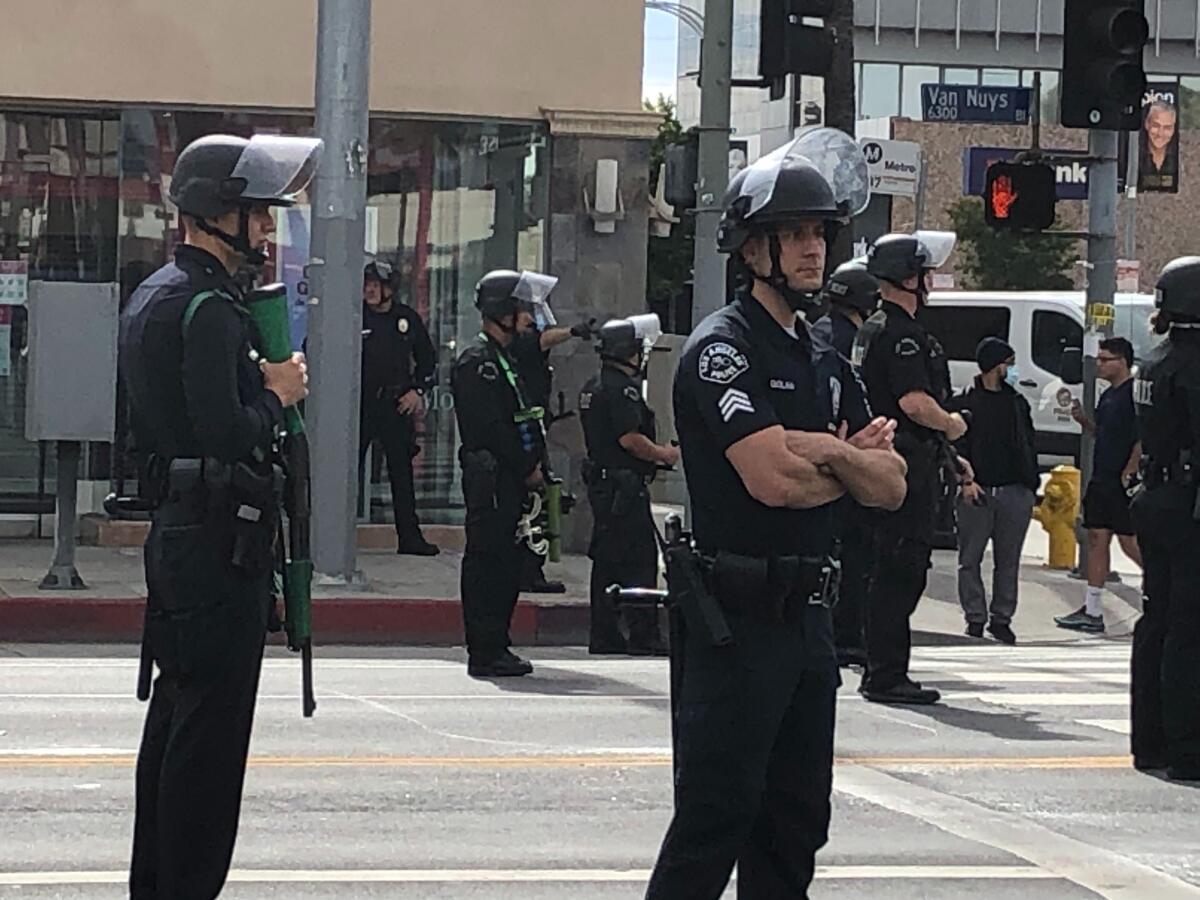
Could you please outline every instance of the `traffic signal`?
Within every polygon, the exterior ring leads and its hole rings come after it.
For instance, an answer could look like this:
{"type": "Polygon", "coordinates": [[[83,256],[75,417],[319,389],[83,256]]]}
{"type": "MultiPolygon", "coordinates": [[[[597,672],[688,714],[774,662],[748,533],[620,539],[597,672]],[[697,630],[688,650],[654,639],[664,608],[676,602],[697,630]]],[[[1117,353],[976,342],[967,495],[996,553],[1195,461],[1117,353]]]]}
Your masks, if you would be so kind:
{"type": "Polygon", "coordinates": [[[1056,177],[1054,167],[1044,163],[1027,163],[1001,162],[988,167],[984,198],[985,220],[991,227],[1027,231],[1043,231],[1051,227],[1055,221],[1056,177]]]}
{"type": "Polygon", "coordinates": [[[760,55],[759,66],[761,78],[779,81],[793,75],[825,76],[830,69],[836,40],[833,31],[823,26],[803,24],[802,18],[823,18],[832,12],[836,0],[761,0],[760,29],[760,55]]]}
{"type": "Polygon", "coordinates": [[[1149,27],[1144,12],[1144,0],[1065,0],[1063,70],[1060,88],[1062,124],[1067,127],[1132,131],[1141,127],[1141,103],[1147,86],[1142,54],[1149,35],[1149,27]]]}

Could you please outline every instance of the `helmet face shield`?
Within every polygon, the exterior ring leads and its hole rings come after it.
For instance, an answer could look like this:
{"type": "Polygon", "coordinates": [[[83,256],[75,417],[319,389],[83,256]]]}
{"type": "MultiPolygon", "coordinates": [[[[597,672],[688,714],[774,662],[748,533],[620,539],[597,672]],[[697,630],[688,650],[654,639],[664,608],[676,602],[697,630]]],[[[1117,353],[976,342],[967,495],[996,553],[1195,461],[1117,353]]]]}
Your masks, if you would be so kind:
{"type": "Polygon", "coordinates": [[[539,330],[557,325],[556,318],[548,302],[548,298],[557,284],[558,277],[530,271],[523,271],[511,295],[521,302],[533,317],[539,330]]]}
{"type": "Polygon", "coordinates": [[[273,205],[291,205],[312,180],[323,145],[321,139],[273,135],[255,135],[243,150],[230,177],[245,183],[241,193],[241,200],[263,202],[273,205]]]}
{"type": "Polygon", "coordinates": [[[834,128],[815,128],[758,160],[746,169],[739,196],[748,200],[745,216],[748,220],[772,201],[781,172],[790,165],[807,164],[816,168],[832,188],[835,201],[846,218],[861,213],[870,202],[869,169],[861,149],[848,135],[834,128]]]}
{"type": "Polygon", "coordinates": [[[920,251],[925,257],[923,268],[932,270],[944,266],[949,259],[956,245],[957,237],[956,232],[918,230],[913,235],[920,247],[920,251]]]}

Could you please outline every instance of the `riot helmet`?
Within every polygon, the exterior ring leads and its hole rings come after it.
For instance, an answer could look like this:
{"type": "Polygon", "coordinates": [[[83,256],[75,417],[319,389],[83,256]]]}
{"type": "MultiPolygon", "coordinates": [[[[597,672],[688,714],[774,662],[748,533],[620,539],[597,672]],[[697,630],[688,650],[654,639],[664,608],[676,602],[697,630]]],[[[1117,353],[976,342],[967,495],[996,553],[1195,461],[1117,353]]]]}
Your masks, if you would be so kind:
{"type": "Polygon", "coordinates": [[[821,299],[830,306],[846,308],[859,313],[865,318],[875,310],[879,300],[879,287],[878,280],[868,272],[864,260],[853,260],[839,266],[831,275],[824,288],[821,299]]]}
{"type": "Polygon", "coordinates": [[[215,134],[202,137],[189,144],[178,157],[171,179],[169,197],[181,213],[192,217],[199,229],[220,240],[253,265],[262,265],[266,260],[265,254],[250,245],[248,232],[249,210],[254,205],[291,206],[313,178],[323,143],[320,139],[273,135],[257,135],[250,139],[229,135],[215,134]],[[240,212],[237,234],[229,234],[208,221],[234,211],[240,212]]]}
{"type": "Polygon", "coordinates": [[[611,320],[601,326],[596,344],[596,349],[602,360],[631,366],[630,359],[636,355],[638,359],[636,367],[641,369],[647,352],[662,334],[661,323],[657,314],[652,313],[611,320]]]}
{"type": "Polygon", "coordinates": [[[879,238],[868,251],[866,268],[868,273],[880,281],[885,282],[900,290],[914,294],[923,305],[927,294],[926,275],[945,264],[953,251],[956,241],[956,233],[918,230],[912,234],[892,233],[879,238]],[[916,278],[916,289],[906,287],[906,281],[916,278]]]}
{"type": "Polygon", "coordinates": [[[493,321],[507,331],[516,330],[502,323],[505,318],[516,315],[522,309],[528,310],[538,322],[540,312],[541,319],[551,325],[555,322],[547,301],[558,281],[556,277],[530,271],[494,270],[483,277],[476,286],[476,306],[484,319],[493,321]]]}
{"type": "Polygon", "coordinates": [[[1172,327],[1200,328],[1200,256],[1184,256],[1169,262],[1161,272],[1155,291],[1155,304],[1161,315],[1165,315],[1172,327]]]}
{"type": "Polygon", "coordinates": [[[794,310],[816,306],[816,292],[796,290],[789,285],[782,266],[779,232],[804,222],[822,222],[827,243],[851,217],[864,209],[869,201],[869,183],[866,162],[854,141],[836,129],[821,128],[808,132],[738,173],[727,190],[717,242],[720,251],[734,255],[737,274],[743,283],[761,280],[780,293],[794,310]],[[771,264],[770,274],[763,276],[753,271],[739,252],[753,235],[767,235],[771,264]]]}

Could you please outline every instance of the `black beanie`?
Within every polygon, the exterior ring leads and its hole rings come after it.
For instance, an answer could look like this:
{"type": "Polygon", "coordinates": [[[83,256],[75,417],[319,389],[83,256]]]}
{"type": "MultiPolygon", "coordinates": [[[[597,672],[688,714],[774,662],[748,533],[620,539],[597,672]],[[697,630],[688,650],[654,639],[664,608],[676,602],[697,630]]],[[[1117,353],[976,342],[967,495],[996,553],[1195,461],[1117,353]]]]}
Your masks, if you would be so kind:
{"type": "Polygon", "coordinates": [[[981,372],[986,373],[1015,356],[1014,348],[1003,340],[997,337],[986,337],[979,344],[976,351],[976,358],[981,372]]]}

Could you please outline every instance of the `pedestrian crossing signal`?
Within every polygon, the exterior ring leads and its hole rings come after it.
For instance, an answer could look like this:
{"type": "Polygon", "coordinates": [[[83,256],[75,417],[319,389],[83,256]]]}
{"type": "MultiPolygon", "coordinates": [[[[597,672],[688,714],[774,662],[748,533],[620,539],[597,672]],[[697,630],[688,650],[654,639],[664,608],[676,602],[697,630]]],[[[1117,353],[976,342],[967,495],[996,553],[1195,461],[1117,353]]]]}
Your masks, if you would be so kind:
{"type": "Polygon", "coordinates": [[[1044,163],[1018,163],[1006,162],[994,164],[988,168],[984,197],[985,221],[994,228],[1027,231],[1043,231],[1050,228],[1055,221],[1056,180],[1054,167],[1044,163]]]}

